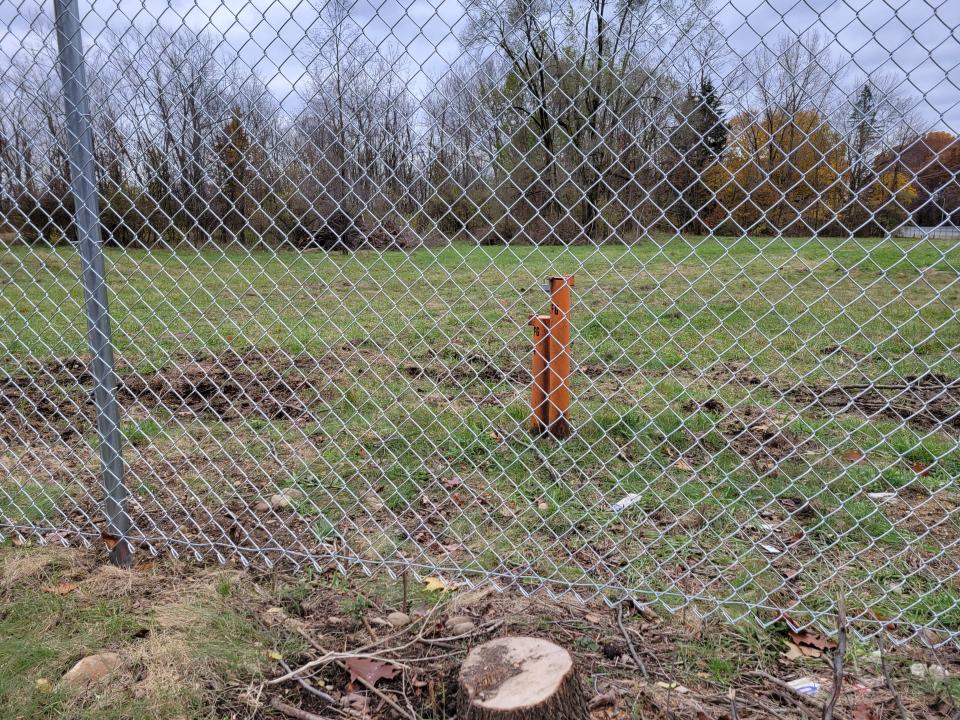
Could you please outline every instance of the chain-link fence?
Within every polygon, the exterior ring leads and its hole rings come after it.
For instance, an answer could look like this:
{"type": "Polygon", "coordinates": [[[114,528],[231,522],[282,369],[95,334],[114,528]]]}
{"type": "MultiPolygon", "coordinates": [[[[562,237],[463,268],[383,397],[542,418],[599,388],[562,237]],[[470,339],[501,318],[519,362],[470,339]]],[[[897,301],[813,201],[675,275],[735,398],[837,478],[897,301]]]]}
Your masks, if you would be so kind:
{"type": "Polygon", "coordinates": [[[221,560],[415,571],[461,582],[487,577],[525,589],[618,597],[736,617],[818,619],[841,594],[863,633],[888,625],[905,638],[924,628],[960,631],[960,283],[960,141],[960,4],[933,1],[830,3],[686,0],[508,0],[143,2],[27,0],[0,5],[0,535],[68,543],[108,539],[117,561],[165,550],[221,560]]]}

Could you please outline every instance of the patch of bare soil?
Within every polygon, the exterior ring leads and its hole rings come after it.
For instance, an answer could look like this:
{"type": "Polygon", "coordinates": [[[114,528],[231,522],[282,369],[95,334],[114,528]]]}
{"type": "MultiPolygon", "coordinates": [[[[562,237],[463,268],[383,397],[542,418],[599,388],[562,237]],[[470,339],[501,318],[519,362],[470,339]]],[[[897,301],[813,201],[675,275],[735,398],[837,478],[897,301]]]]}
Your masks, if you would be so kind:
{"type": "Polygon", "coordinates": [[[746,364],[737,362],[721,362],[709,368],[704,376],[720,385],[734,383],[744,387],[761,387],[789,400],[800,407],[801,411],[825,412],[833,415],[841,413],[855,413],[871,418],[903,420],[914,426],[926,429],[934,427],[960,429],[960,379],[951,379],[939,373],[929,372],[922,375],[903,378],[902,382],[886,383],[864,383],[837,385],[799,382],[788,386],[780,385],[751,371],[746,364]]]}
{"type": "MultiPolygon", "coordinates": [[[[330,391],[345,366],[335,353],[318,358],[304,354],[291,356],[281,351],[263,352],[252,350],[241,352],[231,350],[216,356],[205,354],[149,372],[138,372],[122,364],[118,365],[118,400],[125,409],[137,405],[149,409],[161,407],[178,413],[229,421],[250,417],[296,421],[310,416],[315,407],[338,394],[330,391]]],[[[33,364],[27,374],[7,377],[0,381],[0,439],[9,444],[31,443],[34,439],[76,441],[93,427],[94,409],[92,397],[93,379],[84,357],[33,364]]]]}
{"type": "Polygon", "coordinates": [[[148,408],[163,407],[175,412],[214,416],[222,420],[233,420],[248,417],[293,420],[311,415],[311,408],[331,397],[328,390],[336,372],[331,362],[306,355],[291,356],[279,351],[266,354],[255,351],[241,353],[230,351],[222,355],[202,357],[183,364],[169,366],[152,373],[131,373],[121,377],[118,395],[122,404],[135,400],[148,408]]]}
{"type": "Polygon", "coordinates": [[[783,461],[799,459],[805,452],[814,450],[819,446],[812,438],[803,436],[779,425],[772,417],[756,406],[745,406],[730,414],[720,423],[720,428],[730,447],[744,458],[748,458],[761,469],[769,469],[783,461]]]}
{"type": "Polygon", "coordinates": [[[477,380],[496,383],[505,382],[527,386],[531,381],[531,376],[528,368],[517,365],[509,369],[502,368],[491,358],[475,352],[467,352],[454,364],[429,363],[421,365],[415,362],[404,363],[401,368],[403,373],[410,378],[426,377],[437,383],[451,383],[462,385],[477,380]]]}
{"type": "Polygon", "coordinates": [[[872,418],[880,417],[888,419],[903,420],[923,428],[942,426],[956,429],[960,428],[960,380],[952,380],[940,374],[931,372],[920,376],[907,376],[901,384],[868,384],[837,386],[799,385],[779,391],[794,402],[804,407],[828,412],[832,414],[856,412],[872,418]]]}

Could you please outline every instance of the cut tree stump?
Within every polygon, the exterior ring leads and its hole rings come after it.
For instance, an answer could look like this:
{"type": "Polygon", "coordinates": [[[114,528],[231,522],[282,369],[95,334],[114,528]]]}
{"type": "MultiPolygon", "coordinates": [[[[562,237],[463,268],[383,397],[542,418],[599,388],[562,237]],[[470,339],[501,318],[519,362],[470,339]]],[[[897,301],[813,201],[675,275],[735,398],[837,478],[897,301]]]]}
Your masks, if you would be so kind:
{"type": "Polygon", "coordinates": [[[461,720],[589,720],[586,700],[570,654],[563,648],[544,639],[529,637],[506,637],[487,642],[471,650],[461,668],[459,678],[461,720]]]}

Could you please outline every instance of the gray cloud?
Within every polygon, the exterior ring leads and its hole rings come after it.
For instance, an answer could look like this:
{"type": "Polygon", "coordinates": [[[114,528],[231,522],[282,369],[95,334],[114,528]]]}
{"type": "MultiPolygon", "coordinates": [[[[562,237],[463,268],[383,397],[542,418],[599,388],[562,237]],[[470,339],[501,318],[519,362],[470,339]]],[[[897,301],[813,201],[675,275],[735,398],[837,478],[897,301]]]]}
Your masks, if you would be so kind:
{"type": "MultiPolygon", "coordinates": [[[[745,60],[763,46],[773,47],[777,39],[816,31],[829,38],[831,53],[844,61],[841,82],[878,74],[894,75],[900,79],[900,89],[916,98],[916,108],[930,128],[944,128],[960,135],[960,1],[902,0],[895,9],[884,0],[731,0],[709,9],[730,52],[745,60]]],[[[324,30],[321,0],[144,0],[143,4],[116,0],[80,0],[88,46],[103,43],[109,32],[121,34],[135,24],[142,28],[160,25],[170,28],[182,24],[220,39],[226,56],[256,71],[291,112],[303,101],[306,69],[315,52],[308,35],[324,30]]],[[[388,57],[399,51],[400,71],[424,95],[461,55],[456,35],[464,26],[470,5],[456,0],[416,0],[408,4],[394,1],[356,0],[351,9],[351,21],[388,57]]],[[[24,57],[23,46],[52,46],[49,23],[31,2],[0,4],[0,53],[8,58],[24,57]]]]}

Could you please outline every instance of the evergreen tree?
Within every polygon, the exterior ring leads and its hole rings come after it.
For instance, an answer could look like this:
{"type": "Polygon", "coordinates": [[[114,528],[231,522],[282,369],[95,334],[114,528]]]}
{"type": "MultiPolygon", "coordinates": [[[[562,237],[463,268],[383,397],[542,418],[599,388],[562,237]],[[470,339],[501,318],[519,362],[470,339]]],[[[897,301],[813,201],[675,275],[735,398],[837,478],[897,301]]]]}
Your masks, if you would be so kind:
{"type": "Polygon", "coordinates": [[[723,118],[723,110],[720,98],[710,78],[705,76],[701,79],[699,91],[699,114],[701,118],[700,126],[703,130],[703,143],[715,159],[720,159],[727,145],[728,128],[723,118]]]}
{"type": "Polygon", "coordinates": [[[674,196],[669,209],[675,226],[680,231],[702,233],[705,229],[703,219],[711,202],[711,193],[704,181],[704,173],[721,158],[726,147],[728,130],[724,120],[720,98],[711,80],[704,75],[698,87],[688,86],[684,99],[679,103],[675,127],[671,134],[666,168],[669,185],[674,196]]]}

